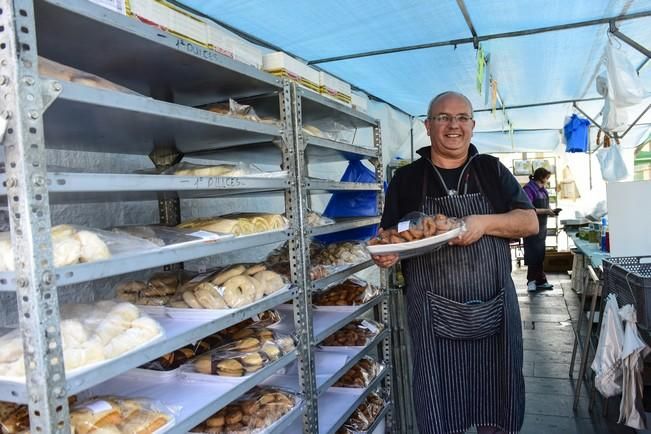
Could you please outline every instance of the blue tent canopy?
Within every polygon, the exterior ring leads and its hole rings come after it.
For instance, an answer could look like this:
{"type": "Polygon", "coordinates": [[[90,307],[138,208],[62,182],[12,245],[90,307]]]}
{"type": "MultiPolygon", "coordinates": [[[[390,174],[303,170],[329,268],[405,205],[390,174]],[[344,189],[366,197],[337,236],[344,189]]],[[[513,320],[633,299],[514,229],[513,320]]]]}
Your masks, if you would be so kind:
{"type": "MultiPolygon", "coordinates": [[[[507,108],[506,115],[516,132],[518,144],[537,140],[552,150],[557,144],[551,133],[561,130],[565,116],[572,112],[572,102],[598,98],[594,80],[601,67],[601,59],[608,41],[609,18],[615,18],[620,31],[646,48],[651,47],[651,3],[647,0],[540,0],[518,1],[475,0],[471,1],[443,0],[435,1],[399,0],[304,2],[285,0],[266,2],[253,0],[225,1],[177,0],[183,5],[311,63],[413,116],[423,115],[432,96],[446,90],[460,91],[470,98],[476,110],[489,109],[492,102],[476,89],[476,52],[472,32],[489,58],[489,74],[496,81],[500,100],[507,108]],[[509,108],[534,104],[552,104],[537,107],[509,108]],[[551,26],[564,26],[548,31],[541,30],[551,26]],[[463,6],[467,12],[468,22],[462,12],[463,6]],[[337,60],[340,56],[353,56],[337,60]]],[[[494,115],[489,112],[477,112],[476,133],[496,134],[508,129],[502,111],[494,115]]],[[[647,59],[645,55],[622,42],[627,58],[635,65],[642,65],[647,59]]],[[[586,113],[595,117],[603,105],[603,101],[587,102],[586,113]]],[[[651,84],[651,66],[647,65],[639,72],[644,81],[651,84]]],[[[641,120],[641,124],[651,124],[651,111],[641,120]]]]}

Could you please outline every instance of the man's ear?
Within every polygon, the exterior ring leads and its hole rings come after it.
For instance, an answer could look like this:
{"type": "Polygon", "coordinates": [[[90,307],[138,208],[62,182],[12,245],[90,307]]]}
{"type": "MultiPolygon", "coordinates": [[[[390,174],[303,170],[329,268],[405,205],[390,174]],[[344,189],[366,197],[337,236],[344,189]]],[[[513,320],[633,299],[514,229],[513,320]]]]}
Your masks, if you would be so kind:
{"type": "Polygon", "coordinates": [[[429,121],[430,123],[429,119],[426,119],[424,122],[425,127],[427,135],[428,136],[430,136],[429,125],[429,121]]]}

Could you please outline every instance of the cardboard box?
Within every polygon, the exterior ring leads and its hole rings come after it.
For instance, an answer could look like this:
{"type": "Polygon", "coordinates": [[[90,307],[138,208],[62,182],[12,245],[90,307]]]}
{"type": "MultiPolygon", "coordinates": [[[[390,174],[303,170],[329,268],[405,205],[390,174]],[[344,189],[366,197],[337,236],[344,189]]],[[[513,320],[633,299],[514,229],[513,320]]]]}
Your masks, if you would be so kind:
{"type": "Polygon", "coordinates": [[[144,23],[157,27],[178,37],[209,48],[209,36],[208,25],[202,20],[186,11],[164,1],[144,0],[127,0],[126,6],[127,14],[135,18],[144,23]]]}
{"type": "Polygon", "coordinates": [[[124,15],[126,15],[126,9],[125,0],[90,0],[91,2],[124,15]]]}
{"type": "Polygon", "coordinates": [[[319,77],[320,93],[324,96],[351,107],[351,85],[332,76],[320,70],[319,77]]]}
{"type": "Polygon", "coordinates": [[[263,58],[262,51],[256,47],[249,43],[235,39],[232,39],[232,55],[234,59],[249,65],[256,67],[258,69],[262,69],[263,62],[263,58]]]}
{"type": "Polygon", "coordinates": [[[368,112],[369,99],[367,95],[361,92],[353,91],[351,97],[351,103],[353,108],[359,111],[366,113],[368,112]]]}
{"type": "Polygon", "coordinates": [[[277,76],[289,79],[308,89],[319,93],[319,72],[301,62],[282,52],[277,52],[264,55],[263,60],[263,69],[277,76]]]}

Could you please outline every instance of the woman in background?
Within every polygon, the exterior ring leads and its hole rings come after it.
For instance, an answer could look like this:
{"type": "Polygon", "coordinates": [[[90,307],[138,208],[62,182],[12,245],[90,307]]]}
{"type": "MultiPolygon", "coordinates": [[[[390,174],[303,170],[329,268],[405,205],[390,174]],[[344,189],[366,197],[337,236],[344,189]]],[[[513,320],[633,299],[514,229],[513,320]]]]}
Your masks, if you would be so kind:
{"type": "Polygon", "coordinates": [[[549,195],[545,187],[551,175],[550,171],[541,167],[535,170],[534,174],[529,176],[530,182],[522,188],[535,208],[539,223],[539,230],[538,234],[524,238],[524,263],[528,266],[527,277],[527,288],[529,292],[534,292],[540,289],[546,290],[553,289],[553,285],[548,282],[543,269],[543,265],[546,247],[545,243],[547,235],[547,222],[548,216],[557,216],[560,209],[553,210],[549,208],[549,195]]]}

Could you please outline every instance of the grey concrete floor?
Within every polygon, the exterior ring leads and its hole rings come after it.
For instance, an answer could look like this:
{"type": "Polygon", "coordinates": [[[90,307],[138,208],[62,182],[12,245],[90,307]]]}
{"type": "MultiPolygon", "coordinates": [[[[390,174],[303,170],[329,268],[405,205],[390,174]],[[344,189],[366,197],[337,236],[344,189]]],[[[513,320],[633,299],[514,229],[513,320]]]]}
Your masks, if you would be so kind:
{"type": "MultiPolygon", "coordinates": [[[[616,423],[620,403],[610,400],[608,417],[602,416],[602,409],[599,397],[591,414],[588,410],[589,391],[583,386],[579,408],[575,413],[573,409],[575,380],[568,377],[574,339],[571,322],[577,320],[580,307],[580,297],[569,288],[569,276],[565,274],[548,274],[549,281],[554,285],[554,289],[530,294],[526,289],[526,267],[514,270],[512,274],[516,285],[523,325],[524,363],[524,372],[526,388],[526,407],[524,424],[521,434],[604,434],[608,433],[619,434],[635,433],[636,431],[616,423]],[[561,285],[561,281],[566,281],[566,285],[561,285]]],[[[578,361],[574,373],[574,378],[578,377],[578,361]]]]}

